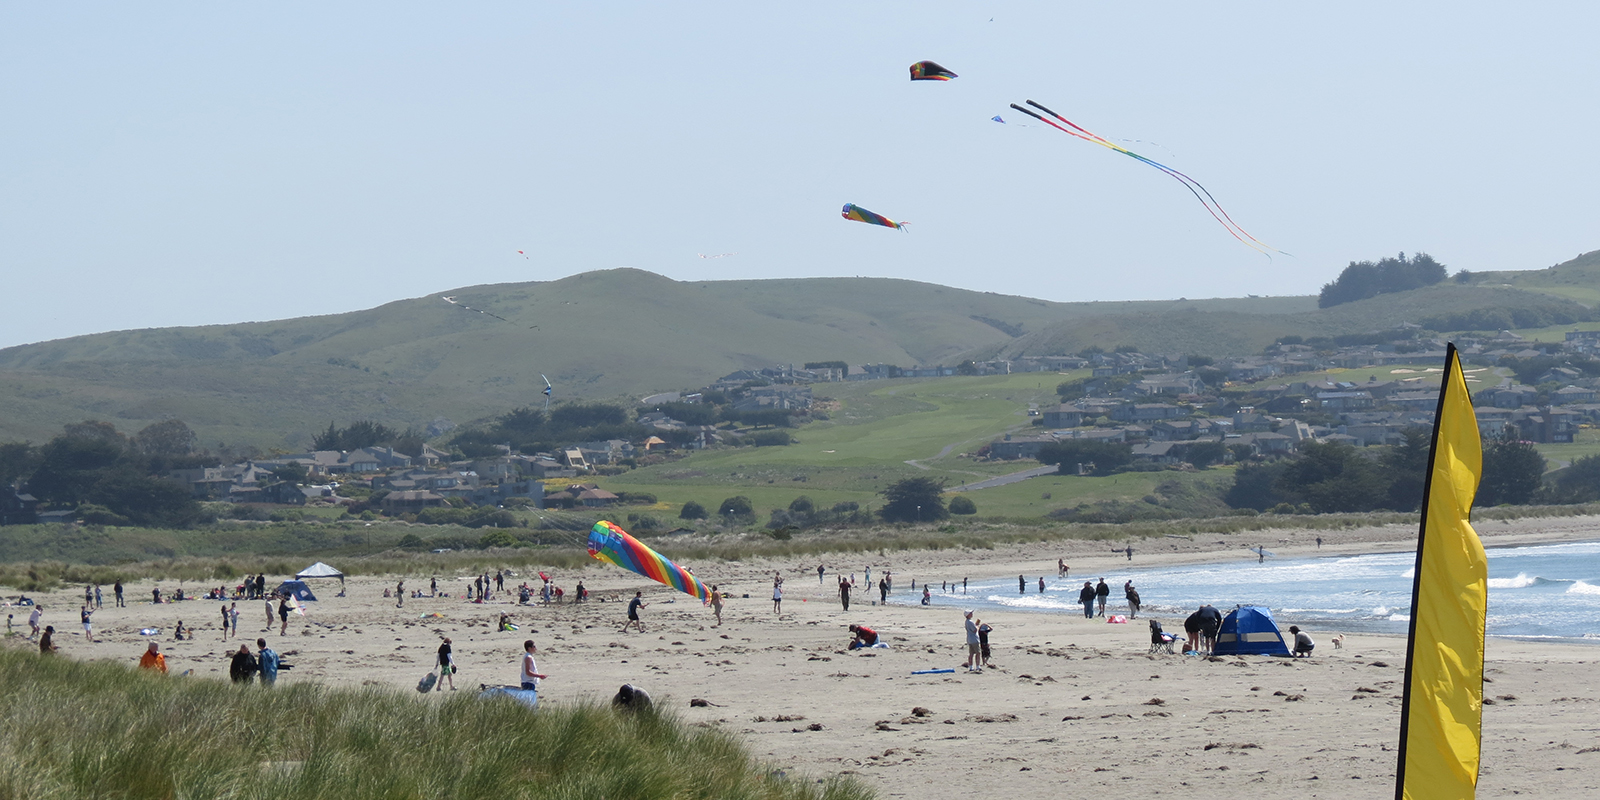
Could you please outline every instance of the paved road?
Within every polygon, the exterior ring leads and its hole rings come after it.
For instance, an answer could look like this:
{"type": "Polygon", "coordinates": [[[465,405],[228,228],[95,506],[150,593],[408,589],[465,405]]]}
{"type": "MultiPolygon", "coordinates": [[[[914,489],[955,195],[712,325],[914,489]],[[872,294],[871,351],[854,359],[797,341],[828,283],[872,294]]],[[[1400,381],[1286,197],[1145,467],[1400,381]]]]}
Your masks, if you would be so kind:
{"type": "Polygon", "coordinates": [[[1009,474],[952,488],[946,491],[971,491],[1005,485],[1040,476],[1058,473],[1058,465],[1049,465],[1009,474]]]}

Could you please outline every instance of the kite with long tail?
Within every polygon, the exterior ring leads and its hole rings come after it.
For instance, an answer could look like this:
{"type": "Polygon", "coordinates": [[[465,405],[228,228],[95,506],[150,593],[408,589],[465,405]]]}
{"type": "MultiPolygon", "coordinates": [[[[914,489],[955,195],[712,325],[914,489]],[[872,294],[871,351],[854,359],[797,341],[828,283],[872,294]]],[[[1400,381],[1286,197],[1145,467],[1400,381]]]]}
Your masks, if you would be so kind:
{"type": "Polygon", "coordinates": [[[591,557],[629,570],[704,601],[709,600],[709,590],[694,575],[636,539],[615,524],[602,519],[594,525],[588,536],[588,552],[591,557]]]}
{"type": "MultiPolygon", "coordinates": [[[[512,321],[494,313],[471,307],[459,302],[454,296],[441,296],[441,298],[447,302],[464,310],[474,312],[510,323],[512,321]]],[[[529,329],[538,329],[537,325],[529,326],[529,329]]]]}
{"type": "Polygon", "coordinates": [[[1211,215],[1232,235],[1247,246],[1270,257],[1272,252],[1290,255],[1260,241],[1234,222],[1206,188],[1184,173],[1129,150],[1083,128],[1033,100],[1025,100],[1027,104],[1043,114],[1013,103],[1009,106],[1071,136],[1102,146],[1140,161],[1165,173],[1181,183],[1197,198],[1211,215]],[[1044,115],[1064,123],[1066,128],[1044,115]]]}

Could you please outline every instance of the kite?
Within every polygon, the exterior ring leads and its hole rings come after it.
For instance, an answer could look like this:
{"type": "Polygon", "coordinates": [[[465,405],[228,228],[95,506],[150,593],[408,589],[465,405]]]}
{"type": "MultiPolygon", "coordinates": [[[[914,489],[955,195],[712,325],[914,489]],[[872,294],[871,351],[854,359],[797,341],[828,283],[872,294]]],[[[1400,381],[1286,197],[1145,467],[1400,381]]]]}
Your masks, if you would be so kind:
{"type": "Polygon", "coordinates": [[[842,217],[846,219],[870,224],[899,229],[903,231],[908,223],[904,222],[896,222],[888,218],[857,206],[851,203],[846,203],[842,210],[842,217]]]}
{"type": "MultiPolygon", "coordinates": [[[[545,396],[545,410],[548,414],[550,401],[553,394],[553,387],[546,376],[542,374],[540,376],[547,386],[542,391],[545,396]]],[[[540,577],[545,577],[542,572],[540,577]]],[[[549,580],[547,577],[545,580],[549,580]]]]}
{"type": "Polygon", "coordinates": [[[1269,251],[1290,255],[1260,241],[1234,222],[1206,188],[1190,177],[1172,168],[1133,152],[1087,130],[1032,100],[1025,100],[1027,104],[1069,127],[1064,127],[1038,113],[1013,103],[1010,107],[1072,136],[1107,148],[1125,155],[1158,169],[1181,183],[1196,197],[1219,224],[1239,241],[1271,258],[1269,251]]]}
{"type": "Polygon", "coordinates": [[[1002,124],[1006,124],[1002,117],[998,115],[992,117],[991,120],[1002,124]]]}
{"type": "Polygon", "coordinates": [[[517,250],[518,253],[524,255],[525,259],[531,260],[531,258],[522,250],[517,250]]]}
{"type": "MultiPolygon", "coordinates": [[[[507,322],[511,321],[496,314],[467,306],[461,303],[454,296],[441,296],[441,299],[464,310],[475,312],[480,314],[507,322]]],[[[538,329],[538,325],[532,325],[528,329],[538,329]]]]}
{"type": "Polygon", "coordinates": [[[910,66],[910,80],[915,81],[927,80],[946,81],[958,77],[958,75],[931,61],[920,61],[910,66]]]}
{"type": "Polygon", "coordinates": [[[613,523],[602,519],[594,525],[588,536],[588,550],[591,557],[624,568],[705,601],[709,601],[710,592],[696,577],[630,535],[613,523]]]}

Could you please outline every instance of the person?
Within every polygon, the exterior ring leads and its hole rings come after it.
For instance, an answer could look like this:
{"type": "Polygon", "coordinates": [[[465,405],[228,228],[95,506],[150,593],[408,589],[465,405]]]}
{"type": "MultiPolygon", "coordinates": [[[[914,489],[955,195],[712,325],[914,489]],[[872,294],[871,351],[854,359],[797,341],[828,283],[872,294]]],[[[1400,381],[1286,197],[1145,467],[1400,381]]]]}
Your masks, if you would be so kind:
{"type": "Polygon", "coordinates": [[[483,596],[483,590],[484,588],[482,576],[478,576],[474,578],[473,585],[476,591],[476,596],[481,600],[483,596]]]}
{"type": "Polygon", "coordinates": [[[1130,580],[1125,583],[1124,589],[1130,612],[1130,619],[1136,619],[1141,605],[1139,593],[1130,580]]]}
{"type": "Polygon", "coordinates": [[[585,602],[587,598],[587,590],[582,581],[580,579],[575,588],[575,602],[585,602]]]}
{"type": "Polygon", "coordinates": [[[265,599],[265,581],[264,574],[259,574],[256,576],[255,587],[256,599],[265,599]]]}
{"type": "Polygon", "coordinates": [[[142,669],[156,670],[162,674],[167,674],[168,670],[164,655],[159,652],[159,644],[155,641],[149,641],[146,652],[141,656],[138,666],[142,669]]]}
{"type": "Polygon", "coordinates": [[[512,630],[512,625],[510,615],[506,613],[502,612],[499,616],[497,631],[503,632],[512,630]]]}
{"type": "Polygon", "coordinates": [[[221,609],[221,618],[222,636],[223,642],[227,640],[229,628],[229,615],[227,606],[223,606],[221,609]]]}
{"type": "Polygon", "coordinates": [[[1079,597],[1079,601],[1083,606],[1085,618],[1093,618],[1094,614],[1095,588],[1090,582],[1086,581],[1080,591],[1079,597]]]}
{"type": "Polygon", "coordinates": [[[436,663],[440,674],[440,679],[435,686],[435,691],[442,691],[445,680],[449,680],[451,691],[455,691],[453,676],[457,670],[453,660],[452,640],[448,637],[444,637],[437,651],[436,663]]]}
{"type": "Polygon", "coordinates": [[[1292,625],[1288,628],[1294,639],[1293,657],[1310,657],[1315,647],[1315,643],[1310,635],[1296,626],[1292,625]]]}
{"type": "Polygon", "coordinates": [[[783,581],[782,576],[775,574],[773,581],[773,592],[772,596],[775,614],[781,617],[782,585],[783,581]]]}
{"type": "Polygon", "coordinates": [[[1026,582],[1024,576],[1019,574],[1018,578],[1019,588],[1019,594],[1025,594],[1026,590],[1026,582]]]}
{"type": "Polygon", "coordinates": [[[624,684],[613,698],[612,706],[623,710],[632,711],[641,711],[653,709],[653,705],[650,695],[644,689],[628,684],[624,684]]]}
{"type": "Polygon", "coordinates": [[[630,625],[635,626],[640,633],[643,633],[642,622],[639,615],[639,609],[648,606],[642,600],[642,591],[636,591],[635,597],[630,600],[627,609],[627,614],[628,620],[622,628],[622,632],[626,632],[630,625]]]}
{"type": "Polygon", "coordinates": [[[524,642],[524,653],[520,673],[520,685],[522,689],[536,691],[539,680],[547,677],[538,672],[535,659],[536,647],[534,641],[530,639],[524,642]]]}
{"type": "Polygon", "coordinates": [[[86,604],[80,608],[80,616],[86,642],[95,642],[92,632],[91,618],[94,611],[91,604],[86,604]]]}
{"type": "Polygon", "coordinates": [[[266,619],[266,627],[263,632],[270,632],[271,626],[276,618],[274,607],[270,598],[263,598],[264,602],[266,619]]]}
{"type": "Polygon", "coordinates": [[[504,591],[504,575],[503,570],[498,570],[495,577],[496,591],[504,591]]]}
{"type": "Polygon", "coordinates": [[[275,685],[279,670],[279,655],[268,646],[264,638],[257,638],[260,681],[262,685],[269,686],[275,685]]]}
{"type": "Polygon", "coordinates": [[[1188,635],[1189,643],[1185,652],[1210,653],[1214,648],[1214,642],[1222,622],[1222,615],[1215,607],[1206,604],[1201,606],[1185,620],[1185,630],[1188,635]]]}
{"type": "Polygon", "coordinates": [[[1264,547],[1257,548],[1258,558],[1258,564],[1263,564],[1266,552],[1264,547]]]}
{"type": "Polygon", "coordinates": [[[989,635],[993,628],[989,624],[980,622],[978,628],[978,632],[980,643],[982,666],[988,667],[990,662],[991,654],[989,639],[989,635]]]}
{"type": "Polygon", "coordinates": [[[1039,593],[1044,593],[1046,589],[1046,585],[1045,580],[1041,575],[1038,581],[1038,587],[1039,593]]]}
{"type": "Polygon", "coordinates": [[[84,591],[84,606],[93,606],[93,586],[86,584],[84,591]]]}
{"type": "Polygon", "coordinates": [[[241,644],[238,651],[232,656],[229,673],[231,681],[236,684],[244,684],[249,683],[259,669],[259,665],[256,659],[250,652],[247,644],[241,644]]]}
{"type": "Polygon", "coordinates": [[[869,564],[864,570],[864,583],[871,584],[870,574],[871,576],[871,568],[869,564]]]}
{"type": "Polygon", "coordinates": [[[1316,546],[1319,551],[1322,545],[1323,541],[1322,537],[1320,535],[1316,537],[1316,546]]]}
{"type": "Polygon", "coordinates": [[[404,590],[404,580],[400,579],[397,583],[395,594],[397,601],[396,608],[403,608],[403,602],[405,597],[404,590]]]}
{"type": "Polygon", "coordinates": [[[1189,615],[1185,620],[1184,627],[1187,639],[1184,649],[1185,654],[1200,651],[1200,635],[1204,622],[1202,613],[1198,610],[1189,615]]]}
{"type": "Polygon", "coordinates": [[[287,597],[280,597],[278,605],[277,612],[280,622],[280,636],[286,635],[287,621],[290,610],[287,597]]]}
{"type": "Polygon", "coordinates": [[[437,578],[435,575],[430,581],[430,597],[437,596],[438,590],[437,578]]]}
{"type": "Polygon", "coordinates": [[[124,598],[124,588],[120,578],[114,584],[114,598],[116,607],[125,607],[124,598]]]}
{"type": "Polygon", "coordinates": [[[963,590],[963,594],[967,594],[968,582],[968,578],[964,576],[962,583],[963,590]]]}
{"type": "Polygon", "coordinates": [[[40,622],[42,618],[42,605],[35,605],[32,610],[29,617],[30,630],[29,639],[33,639],[39,636],[40,632],[40,622]]]}
{"type": "Polygon", "coordinates": [[[847,648],[851,650],[862,648],[868,648],[878,643],[879,639],[877,632],[871,628],[861,625],[853,624],[849,626],[849,630],[854,636],[847,648]]]}
{"type": "MultiPolygon", "coordinates": [[[[723,597],[719,590],[718,585],[712,585],[709,600],[709,606],[714,613],[716,620],[716,624],[712,627],[719,627],[722,623],[723,597]]],[[[582,586],[580,582],[579,589],[581,595],[582,586]]]]}
{"type": "Polygon", "coordinates": [[[1058,578],[1064,577],[1066,573],[1066,567],[1065,563],[1063,559],[1058,558],[1058,578]]]}
{"type": "Polygon", "coordinates": [[[921,605],[927,606],[931,604],[931,594],[929,584],[924,584],[921,605]]]}
{"type": "Polygon", "coordinates": [[[1134,552],[1134,548],[1131,543],[1126,547],[1125,551],[1127,558],[1127,560],[1131,562],[1134,552]]]}
{"type": "Polygon", "coordinates": [[[964,613],[964,623],[968,654],[966,665],[968,672],[981,672],[981,642],[978,632],[978,626],[975,620],[973,611],[967,609],[964,613]]]}
{"type": "Polygon", "coordinates": [[[41,655],[49,655],[55,653],[58,649],[53,642],[53,637],[55,630],[53,626],[46,626],[43,634],[39,640],[39,646],[41,655]]]}
{"type": "Polygon", "coordinates": [[[154,587],[152,590],[153,599],[153,603],[157,605],[161,604],[161,592],[159,587],[154,587]]]}
{"type": "Polygon", "coordinates": [[[889,591],[892,591],[893,583],[892,576],[892,572],[886,569],[884,572],[883,579],[887,584],[889,591]]]}
{"type": "Polygon", "coordinates": [[[842,605],[844,611],[848,611],[850,599],[851,584],[845,581],[841,580],[839,587],[839,592],[842,605]]]}
{"type": "Polygon", "coordinates": [[[178,620],[174,630],[174,641],[182,641],[187,637],[192,638],[193,634],[192,631],[187,631],[182,620],[178,620]]]}
{"type": "Polygon", "coordinates": [[[94,588],[94,605],[97,611],[103,607],[103,596],[102,587],[100,584],[96,584],[94,588]]]}
{"type": "Polygon", "coordinates": [[[879,582],[878,587],[880,591],[880,602],[885,605],[887,601],[887,595],[889,591],[889,586],[887,577],[882,577],[879,582]]]}
{"type": "Polygon", "coordinates": [[[1098,615],[1104,616],[1110,591],[1109,587],[1104,578],[1100,578],[1098,583],[1095,588],[1095,592],[1098,608],[1098,615]]]}

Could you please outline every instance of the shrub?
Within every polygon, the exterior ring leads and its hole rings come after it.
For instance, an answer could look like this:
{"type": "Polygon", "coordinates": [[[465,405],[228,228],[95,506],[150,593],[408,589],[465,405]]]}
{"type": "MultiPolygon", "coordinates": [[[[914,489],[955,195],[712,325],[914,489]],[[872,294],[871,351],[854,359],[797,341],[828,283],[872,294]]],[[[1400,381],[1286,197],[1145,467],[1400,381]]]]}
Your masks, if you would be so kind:
{"type": "Polygon", "coordinates": [[[972,515],[977,513],[977,508],[974,502],[969,498],[963,495],[958,495],[951,499],[948,505],[948,509],[951,514],[958,515],[972,515]]]}
{"type": "Polygon", "coordinates": [[[706,519],[709,515],[706,509],[699,503],[691,500],[685,503],[680,511],[679,518],[687,520],[695,520],[706,519]]]}

